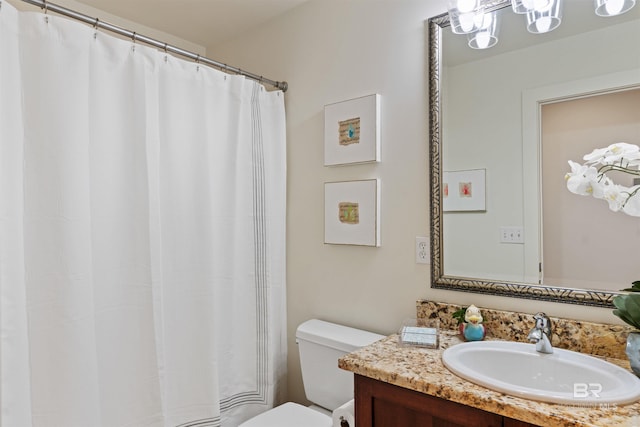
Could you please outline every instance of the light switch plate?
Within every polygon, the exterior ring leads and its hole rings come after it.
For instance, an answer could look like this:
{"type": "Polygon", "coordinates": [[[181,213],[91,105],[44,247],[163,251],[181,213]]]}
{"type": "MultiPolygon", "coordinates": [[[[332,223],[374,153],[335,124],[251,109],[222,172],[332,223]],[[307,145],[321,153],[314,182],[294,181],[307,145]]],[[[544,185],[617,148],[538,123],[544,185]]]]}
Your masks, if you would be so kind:
{"type": "Polygon", "coordinates": [[[499,232],[500,230],[500,243],[519,244],[524,244],[524,234],[522,226],[501,226],[499,232]]]}

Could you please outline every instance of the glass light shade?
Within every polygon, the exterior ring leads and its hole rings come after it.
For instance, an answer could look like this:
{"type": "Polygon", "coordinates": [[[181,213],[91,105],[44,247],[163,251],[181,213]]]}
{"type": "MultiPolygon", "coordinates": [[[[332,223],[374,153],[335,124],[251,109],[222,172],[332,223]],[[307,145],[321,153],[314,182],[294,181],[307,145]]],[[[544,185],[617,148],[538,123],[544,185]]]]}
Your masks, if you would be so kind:
{"type": "Polygon", "coordinates": [[[491,12],[478,14],[475,21],[476,21],[477,30],[474,32],[468,35],[468,46],[474,49],[486,49],[495,45],[498,41],[499,22],[495,11],[491,12]]]}
{"type": "Polygon", "coordinates": [[[624,13],[628,11],[635,6],[636,0],[595,0],[595,12],[598,16],[607,17],[612,16],[616,16],[624,13]]]}
{"type": "Polygon", "coordinates": [[[532,10],[540,10],[544,9],[549,6],[552,0],[511,0],[511,3],[513,11],[518,14],[524,14],[532,10]]]}
{"type": "Polygon", "coordinates": [[[545,33],[553,30],[560,25],[562,18],[562,0],[551,0],[546,8],[540,9],[534,9],[527,12],[527,30],[532,33],[545,33]]]}
{"type": "Polygon", "coordinates": [[[468,34],[473,32],[477,29],[475,26],[474,18],[476,14],[475,13],[457,14],[452,14],[450,11],[450,23],[452,32],[456,34],[468,34]]]}
{"type": "Polygon", "coordinates": [[[461,13],[465,13],[474,12],[478,8],[479,4],[479,0],[449,0],[449,10],[453,9],[453,8],[457,9],[461,13]]]}
{"type": "Polygon", "coordinates": [[[479,0],[448,0],[448,10],[450,21],[451,31],[456,34],[467,34],[477,30],[474,19],[478,12],[479,0]]]}
{"type": "Polygon", "coordinates": [[[457,9],[453,9],[449,11],[450,24],[452,32],[456,34],[466,34],[474,32],[477,28],[476,26],[475,19],[477,12],[460,13],[457,9]]]}

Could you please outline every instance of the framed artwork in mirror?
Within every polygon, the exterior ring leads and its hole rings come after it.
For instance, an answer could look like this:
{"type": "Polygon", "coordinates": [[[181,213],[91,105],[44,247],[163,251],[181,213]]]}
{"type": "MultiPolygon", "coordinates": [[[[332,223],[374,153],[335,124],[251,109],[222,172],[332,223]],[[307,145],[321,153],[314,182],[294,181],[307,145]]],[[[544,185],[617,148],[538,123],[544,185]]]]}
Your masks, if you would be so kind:
{"type": "Polygon", "coordinates": [[[482,212],[486,211],[486,188],[485,181],[486,169],[470,170],[443,172],[442,190],[443,212],[460,212],[469,211],[482,212]]]}

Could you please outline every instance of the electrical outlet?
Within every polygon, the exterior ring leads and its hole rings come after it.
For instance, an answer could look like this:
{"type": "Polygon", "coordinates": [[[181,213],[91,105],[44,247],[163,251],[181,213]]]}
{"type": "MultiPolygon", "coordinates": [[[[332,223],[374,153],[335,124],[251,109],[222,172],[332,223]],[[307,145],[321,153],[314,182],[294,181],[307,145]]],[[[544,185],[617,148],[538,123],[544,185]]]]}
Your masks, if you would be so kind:
{"type": "Polygon", "coordinates": [[[500,243],[520,244],[524,244],[524,238],[523,227],[519,226],[501,226],[500,229],[500,243]]]}
{"type": "Polygon", "coordinates": [[[417,236],[415,239],[415,253],[416,263],[421,264],[430,264],[430,257],[429,253],[430,249],[429,245],[429,241],[427,237],[423,237],[417,236]]]}

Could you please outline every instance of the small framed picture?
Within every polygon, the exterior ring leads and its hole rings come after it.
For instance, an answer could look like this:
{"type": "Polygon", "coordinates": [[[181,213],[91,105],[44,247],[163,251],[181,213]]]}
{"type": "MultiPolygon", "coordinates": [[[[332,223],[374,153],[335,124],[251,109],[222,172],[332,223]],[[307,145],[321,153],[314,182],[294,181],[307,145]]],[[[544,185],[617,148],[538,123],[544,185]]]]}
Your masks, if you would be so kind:
{"type": "Polygon", "coordinates": [[[442,190],[443,212],[480,211],[486,211],[486,196],[485,177],[486,173],[486,169],[477,169],[473,170],[469,170],[445,172],[443,174],[442,190]]]}
{"type": "Polygon", "coordinates": [[[327,105],[324,108],[324,166],[344,165],[380,161],[380,131],[379,127],[380,107],[380,94],[371,95],[327,105]]]}
{"type": "Polygon", "coordinates": [[[369,246],[380,246],[379,213],[379,181],[375,179],[354,181],[332,182],[325,183],[325,244],[335,244],[369,246]]]}

